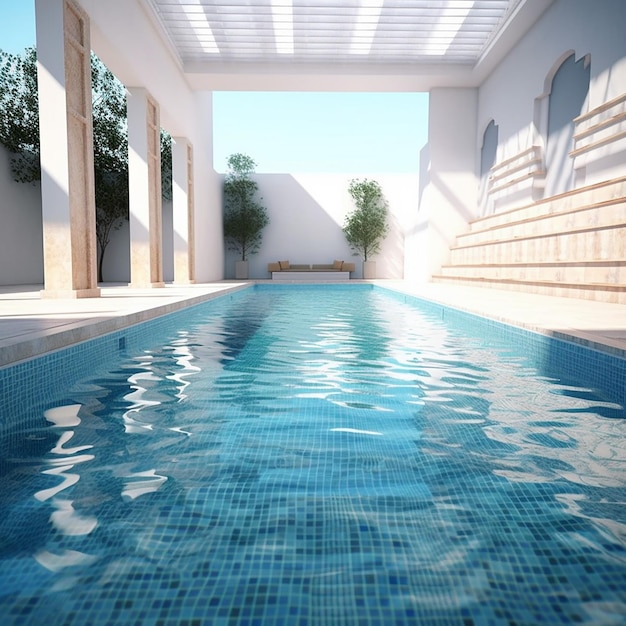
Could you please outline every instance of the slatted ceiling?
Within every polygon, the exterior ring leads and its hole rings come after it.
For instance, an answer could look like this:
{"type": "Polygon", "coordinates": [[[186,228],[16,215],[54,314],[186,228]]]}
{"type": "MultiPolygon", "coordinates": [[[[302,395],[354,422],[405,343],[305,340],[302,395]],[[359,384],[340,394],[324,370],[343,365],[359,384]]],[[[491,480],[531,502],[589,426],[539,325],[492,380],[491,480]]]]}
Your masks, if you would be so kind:
{"type": "Polygon", "coordinates": [[[302,63],[323,61],[327,63],[450,63],[472,65],[479,59],[482,52],[520,0],[230,0],[148,0],[182,62],[267,62],[286,61],[302,63]]]}

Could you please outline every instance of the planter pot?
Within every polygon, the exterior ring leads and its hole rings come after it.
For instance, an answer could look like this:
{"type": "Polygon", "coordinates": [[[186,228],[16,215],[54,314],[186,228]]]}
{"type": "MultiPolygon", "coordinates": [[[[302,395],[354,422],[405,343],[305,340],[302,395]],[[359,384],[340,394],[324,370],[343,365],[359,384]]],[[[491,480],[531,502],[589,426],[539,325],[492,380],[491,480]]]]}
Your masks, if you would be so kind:
{"type": "Polygon", "coordinates": [[[239,280],[248,279],[248,275],[249,271],[248,261],[236,261],[235,266],[235,278],[239,280]]]}
{"type": "Polygon", "coordinates": [[[363,279],[376,279],[376,261],[363,261],[363,279]]]}

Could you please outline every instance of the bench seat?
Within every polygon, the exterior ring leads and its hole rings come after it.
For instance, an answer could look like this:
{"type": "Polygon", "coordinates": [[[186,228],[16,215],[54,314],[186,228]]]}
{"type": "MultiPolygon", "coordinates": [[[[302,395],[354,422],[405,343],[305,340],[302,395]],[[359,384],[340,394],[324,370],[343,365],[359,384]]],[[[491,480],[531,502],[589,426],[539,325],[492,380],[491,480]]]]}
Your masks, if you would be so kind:
{"type": "Polygon", "coordinates": [[[350,273],[355,271],[355,263],[343,262],[339,262],[328,264],[293,264],[286,262],[274,262],[268,264],[268,271],[271,275],[273,280],[346,280],[350,279],[350,273]]]}

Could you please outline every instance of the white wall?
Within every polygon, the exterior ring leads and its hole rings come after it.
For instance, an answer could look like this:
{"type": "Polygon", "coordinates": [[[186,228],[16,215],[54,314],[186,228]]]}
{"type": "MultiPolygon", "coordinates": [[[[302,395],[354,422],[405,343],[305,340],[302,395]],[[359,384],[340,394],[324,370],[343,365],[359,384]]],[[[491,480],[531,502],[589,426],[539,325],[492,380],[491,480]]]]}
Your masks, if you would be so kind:
{"type": "MultiPolygon", "coordinates": [[[[619,0],[556,0],[478,88],[434,89],[430,97],[429,144],[420,167],[420,176],[369,176],[379,181],[388,197],[395,227],[377,260],[380,276],[424,281],[445,259],[447,247],[477,211],[478,168],[483,131],[492,118],[499,127],[497,163],[540,141],[550,78],[562,60],[574,50],[577,58],[589,54],[591,66],[590,90],[587,105],[590,109],[626,92],[626,2],[619,0]]],[[[223,246],[221,180],[212,167],[212,109],[210,92],[193,92],[180,68],[149,20],[140,0],[78,0],[92,17],[92,44],[96,53],[126,85],[144,87],[159,101],[163,126],[174,136],[188,137],[194,147],[197,279],[198,283],[234,276],[234,257],[223,246]]],[[[339,256],[355,261],[340,230],[349,202],[346,189],[350,177],[315,175],[260,175],[259,182],[272,220],[260,253],[251,259],[251,277],[267,277],[266,263],[284,258],[305,263],[328,262],[339,256]]],[[[0,149],[0,284],[41,283],[43,279],[39,189],[12,183],[4,152],[0,149]]],[[[609,153],[595,152],[578,184],[588,184],[625,173],[626,149],[609,153]]],[[[121,280],[128,261],[128,236],[124,226],[115,236],[107,253],[111,280],[121,280]]]]}
{"type": "MultiPolygon", "coordinates": [[[[347,190],[353,176],[340,174],[257,174],[256,179],[259,184],[259,194],[268,210],[271,224],[264,230],[263,243],[259,253],[249,258],[250,278],[268,278],[267,263],[288,259],[291,263],[332,263],[335,258],[356,263],[354,278],[362,278],[362,258],[354,256],[346,241],[342,228],[346,214],[354,208],[347,190]]],[[[356,177],[376,180],[381,186],[388,203],[390,232],[384,242],[378,255],[372,258],[377,263],[377,277],[402,279],[404,275],[405,236],[413,227],[417,213],[418,191],[418,176],[409,174],[367,174],[356,177]]],[[[226,278],[233,278],[236,253],[227,250],[225,270],[226,278]]]]}
{"type": "MultiPolygon", "coordinates": [[[[556,0],[539,21],[526,34],[519,43],[501,62],[479,88],[476,149],[479,154],[483,133],[492,118],[499,127],[499,143],[496,162],[502,162],[534,144],[543,146],[549,89],[552,76],[564,59],[574,51],[577,60],[589,53],[591,74],[587,108],[593,108],[626,92],[626,3],[622,0],[556,0]]],[[[623,166],[624,152],[621,156],[602,163],[589,164],[584,180],[579,178],[578,184],[588,184],[618,175],[623,166]]]]}
{"type": "Polygon", "coordinates": [[[10,155],[0,144],[0,285],[43,284],[43,242],[40,183],[32,184],[17,183],[13,180],[10,168],[10,155]]]}
{"type": "Polygon", "coordinates": [[[127,283],[130,281],[130,245],[129,224],[128,220],[124,220],[119,229],[111,232],[110,237],[110,241],[106,248],[103,265],[103,278],[104,282],[127,283]]]}
{"type": "MultiPolygon", "coordinates": [[[[9,153],[0,145],[0,246],[0,285],[41,285],[43,281],[43,244],[40,185],[18,183],[14,181],[10,170],[9,153]]],[[[120,229],[111,233],[111,240],[106,250],[103,269],[104,282],[128,282],[130,278],[130,259],[128,221],[124,221],[120,229]]],[[[172,211],[171,202],[163,202],[163,234],[164,238],[163,255],[164,277],[166,281],[173,280],[172,221],[172,211]]]]}
{"type": "Polygon", "coordinates": [[[477,216],[477,154],[475,150],[477,97],[477,90],[472,88],[462,89],[444,88],[431,91],[429,99],[429,141],[427,149],[422,151],[420,200],[419,213],[413,238],[416,248],[408,277],[417,282],[425,282],[436,272],[447,259],[449,248],[457,234],[464,231],[468,222],[477,216]]]}
{"type": "Polygon", "coordinates": [[[174,263],[173,246],[174,242],[173,221],[173,205],[172,200],[162,201],[162,250],[163,280],[166,282],[172,282],[174,279],[174,263]]]}

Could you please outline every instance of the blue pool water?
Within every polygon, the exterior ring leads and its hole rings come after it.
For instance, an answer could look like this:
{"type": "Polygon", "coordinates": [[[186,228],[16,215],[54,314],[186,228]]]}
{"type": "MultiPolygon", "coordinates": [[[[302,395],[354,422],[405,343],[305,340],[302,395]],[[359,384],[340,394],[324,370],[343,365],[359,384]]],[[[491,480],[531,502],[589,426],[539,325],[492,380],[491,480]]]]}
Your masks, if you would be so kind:
{"type": "Polygon", "coordinates": [[[626,624],[626,417],[621,360],[502,326],[376,289],[338,286],[296,288],[284,285],[245,290],[167,318],[2,372],[3,410],[0,426],[0,612],[1,624],[342,625],[358,626],[441,625],[626,624]]]}

